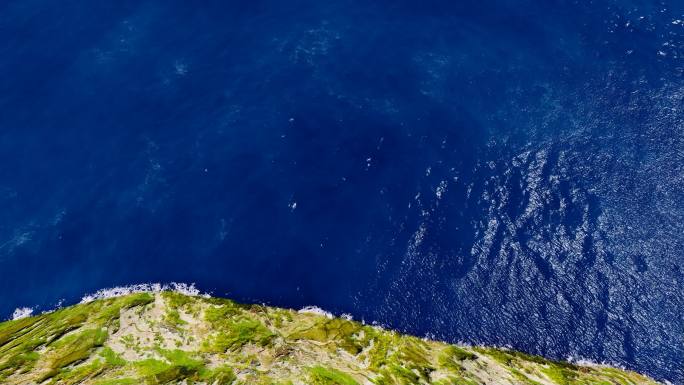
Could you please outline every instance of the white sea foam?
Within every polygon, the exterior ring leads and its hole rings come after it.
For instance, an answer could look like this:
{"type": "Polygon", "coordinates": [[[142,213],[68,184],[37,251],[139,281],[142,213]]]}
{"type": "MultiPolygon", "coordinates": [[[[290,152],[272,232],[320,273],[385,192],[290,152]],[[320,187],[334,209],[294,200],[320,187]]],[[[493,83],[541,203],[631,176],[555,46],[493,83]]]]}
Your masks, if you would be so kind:
{"type": "Polygon", "coordinates": [[[324,316],[331,319],[335,316],[333,314],[315,306],[307,306],[297,311],[300,313],[306,313],[320,315],[324,316]]]}
{"type": "Polygon", "coordinates": [[[12,320],[16,320],[24,318],[29,317],[33,314],[34,309],[32,308],[26,307],[22,307],[20,308],[16,308],[13,313],[12,316],[12,320]]]}
{"type": "Polygon", "coordinates": [[[603,361],[599,362],[584,358],[576,358],[571,356],[566,359],[569,362],[582,366],[604,367],[607,368],[617,368],[623,370],[630,370],[627,367],[618,363],[609,361],[603,361]]]}
{"type": "Polygon", "coordinates": [[[126,295],[134,293],[143,293],[141,292],[155,293],[163,291],[172,291],[191,296],[197,296],[210,297],[210,295],[206,293],[202,293],[196,288],[194,283],[189,284],[183,283],[172,282],[168,284],[152,283],[140,284],[103,289],[91,294],[85,295],[82,299],[80,303],[88,303],[95,300],[109,298],[126,295]]]}

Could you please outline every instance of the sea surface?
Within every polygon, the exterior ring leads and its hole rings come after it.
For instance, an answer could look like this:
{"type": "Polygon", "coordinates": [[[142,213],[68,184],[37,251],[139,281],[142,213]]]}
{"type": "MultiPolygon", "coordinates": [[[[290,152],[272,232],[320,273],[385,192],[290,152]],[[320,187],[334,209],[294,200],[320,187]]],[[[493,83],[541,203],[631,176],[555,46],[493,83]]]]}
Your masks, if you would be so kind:
{"type": "Polygon", "coordinates": [[[310,305],[430,338],[505,346],[547,356],[613,363],[684,385],[684,1],[274,1],[145,1],[7,0],[0,3],[0,319],[9,318],[16,307],[28,306],[40,311],[77,302],[83,295],[107,287],[146,282],[194,282],[200,290],[240,300],[295,308],[310,305]]]}

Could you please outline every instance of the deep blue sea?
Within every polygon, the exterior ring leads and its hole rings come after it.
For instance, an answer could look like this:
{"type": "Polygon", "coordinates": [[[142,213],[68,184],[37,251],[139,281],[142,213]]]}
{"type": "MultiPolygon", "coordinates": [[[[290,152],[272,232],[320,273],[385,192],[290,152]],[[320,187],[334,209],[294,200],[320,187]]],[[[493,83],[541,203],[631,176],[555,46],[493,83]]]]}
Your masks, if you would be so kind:
{"type": "Polygon", "coordinates": [[[267,1],[145,1],[5,0],[0,3],[0,316],[6,320],[18,306],[36,306],[36,312],[75,302],[96,289],[145,282],[193,282],[204,291],[241,300],[290,307],[313,305],[415,334],[452,341],[501,345],[556,358],[581,358],[620,365],[683,385],[684,379],[684,1],[267,1]]]}

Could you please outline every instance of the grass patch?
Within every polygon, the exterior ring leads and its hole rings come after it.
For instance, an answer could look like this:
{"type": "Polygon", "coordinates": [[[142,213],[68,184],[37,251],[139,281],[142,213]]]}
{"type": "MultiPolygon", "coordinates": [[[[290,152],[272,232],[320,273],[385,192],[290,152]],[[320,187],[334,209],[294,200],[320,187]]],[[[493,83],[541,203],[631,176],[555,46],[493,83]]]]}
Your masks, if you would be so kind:
{"type": "Polygon", "coordinates": [[[319,316],[313,316],[310,323],[306,323],[288,335],[288,339],[297,340],[302,340],[306,339],[321,342],[335,341],[338,346],[352,354],[357,354],[363,349],[363,344],[354,337],[363,328],[358,323],[337,318],[330,319],[319,316]]]}
{"type": "Polygon", "coordinates": [[[130,378],[122,378],[120,379],[114,379],[98,381],[93,383],[93,385],[139,385],[140,381],[136,379],[130,378]]]}
{"type": "Polygon", "coordinates": [[[118,354],[108,347],[104,347],[99,353],[102,358],[104,358],[105,362],[108,366],[115,367],[120,367],[125,366],[127,362],[118,354]]]}
{"type": "Polygon", "coordinates": [[[213,385],[231,385],[237,378],[232,368],[227,366],[222,366],[211,370],[207,370],[203,371],[200,375],[200,379],[203,381],[213,385]]]}
{"type": "Polygon", "coordinates": [[[222,353],[228,351],[235,350],[240,348],[248,343],[252,343],[263,347],[270,344],[275,335],[258,320],[245,318],[238,320],[231,320],[222,324],[220,332],[208,338],[203,345],[203,349],[208,352],[222,353]]]}
{"type": "Polygon", "coordinates": [[[49,354],[50,368],[55,369],[62,368],[85,359],[89,357],[92,349],[101,346],[107,338],[107,332],[102,329],[89,329],[76,334],[72,334],[57,341],[53,344],[53,351],[49,354]]]}
{"type": "Polygon", "coordinates": [[[310,369],[310,377],[311,385],[360,385],[349,375],[336,369],[321,367],[323,366],[317,366],[310,369]]]}
{"type": "Polygon", "coordinates": [[[204,315],[205,320],[213,325],[219,325],[229,320],[242,313],[240,309],[235,305],[234,307],[232,303],[228,303],[221,306],[210,306],[205,310],[204,315]]]}
{"type": "Polygon", "coordinates": [[[172,326],[177,328],[187,324],[187,322],[181,319],[180,314],[177,310],[173,309],[167,309],[165,313],[164,320],[168,325],[172,326]]]}
{"type": "Polygon", "coordinates": [[[463,361],[476,360],[478,356],[475,354],[458,347],[454,346],[449,346],[443,350],[438,357],[438,365],[442,368],[446,369],[452,372],[460,373],[465,370],[462,365],[463,361]]]}

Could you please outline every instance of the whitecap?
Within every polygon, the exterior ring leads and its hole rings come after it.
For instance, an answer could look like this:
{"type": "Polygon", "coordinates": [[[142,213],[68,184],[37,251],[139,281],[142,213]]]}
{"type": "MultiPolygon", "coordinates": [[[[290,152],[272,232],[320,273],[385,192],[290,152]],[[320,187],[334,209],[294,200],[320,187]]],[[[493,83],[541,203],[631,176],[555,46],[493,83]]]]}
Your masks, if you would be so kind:
{"type": "Polygon", "coordinates": [[[26,318],[32,316],[34,309],[32,308],[26,307],[22,307],[20,308],[16,308],[13,313],[12,316],[12,320],[18,320],[24,318],[26,318]]]}
{"type": "Polygon", "coordinates": [[[335,316],[333,314],[315,306],[307,306],[297,311],[300,313],[304,313],[320,315],[324,316],[330,319],[331,319],[335,316]]]}
{"type": "Polygon", "coordinates": [[[190,296],[197,296],[210,297],[210,295],[206,293],[201,293],[196,287],[194,283],[189,284],[183,283],[172,282],[168,284],[153,283],[139,284],[102,289],[101,289],[94,293],[86,295],[82,298],[80,303],[88,303],[96,300],[116,297],[136,293],[141,293],[145,292],[150,293],[156,293],[164,291],[171,291],[190,296]]]}

